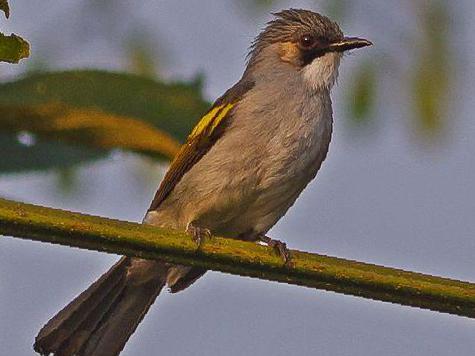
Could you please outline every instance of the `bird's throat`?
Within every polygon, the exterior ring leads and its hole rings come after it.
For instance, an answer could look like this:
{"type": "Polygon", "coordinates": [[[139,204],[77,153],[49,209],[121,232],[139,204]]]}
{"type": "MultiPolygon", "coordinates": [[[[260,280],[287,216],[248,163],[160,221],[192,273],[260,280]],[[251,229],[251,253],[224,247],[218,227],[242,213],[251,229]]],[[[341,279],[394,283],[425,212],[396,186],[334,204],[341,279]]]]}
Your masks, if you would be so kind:
{"type": "Polygon", "coordinates": [[[338,77],[338,70],[342,53],[330,52],[322,56],[316,58],[302,69],[303,80],[309,87],[312,90],[318,91],[323,89],[330,90],[335,83],[338,77]]]}

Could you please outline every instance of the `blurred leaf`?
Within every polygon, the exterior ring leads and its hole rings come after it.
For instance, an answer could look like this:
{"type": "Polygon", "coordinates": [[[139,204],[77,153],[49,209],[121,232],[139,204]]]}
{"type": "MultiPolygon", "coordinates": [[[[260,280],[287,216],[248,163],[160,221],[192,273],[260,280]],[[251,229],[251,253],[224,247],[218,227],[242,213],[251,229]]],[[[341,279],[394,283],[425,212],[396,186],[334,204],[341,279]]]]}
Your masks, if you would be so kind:
{"type": "Polygon", "coordinates": [[[415,109],[418,120],[419,126],[426,134],[433,134],[438,132],[442,129],[444,118],[444,114],[443,110],[445,106],[444,90],[447,86],[447,79],[445,73],[441,72],[435,72],[436,68],[427,61],[425,65],[420,64],[414,78],[413,87],[414,95],[415,109]]]}
{"type": "Polygon", "coordinates": [[[0,161],[0,172],[59,167],[67,167],[85,161],[102,157],[112,148],[117,147],[128,149],[157,157],[172,156],[178,147],[176,140],[182,141],[209,105],[201,97],[201,86],[199,82],[166,84],[133,75],[96,71],[70,71],[68,72],[34,74],[17,81],[0,85],[0,152],[5,153],[0,161]]]}
{"type": "Polygon", "coordinates": [[[77,185],[77,170],[73,167],[60,168],[56,173],[56,180],[57,184],[56,184],[60,191],[62,196],[72,195],[76,191],[77,185]]]}
{"type": "Polygon", "coordinates": [[[147,77],[152,78],[156,77],[156,59],[157,57],[155,49],[149,35],[143,31],[141,32],[132,34],[126,42],[126,50],[129,63],[128,68],[130,72],[147,77]]]}
{"type": "Polygon", "coordinates": [[[129,48],[128,55],[130,63],[129,67],[132,72],[146,77],[153,78],[156,76],[156,73],[154,60],[150,50],[144,46],[137,46],[133,48],[129,48]]]}
{"type": "Polygon", "coordinates": [[[371,113],[374,107],[376,92],[376,77],[377,77],[374,63],[370,62],[365,62],[357,69],[353,82],[353,86],[349,92],[348,103],[351,118],[354,122],[359,124],[367,122],[371,117],[371,113]]]}
{"type": "Polygon", "coordinates": [[[7,0],[0,0],[0,10],[4,12],[7,19],[9,18],[10,11],[9,10],[9,5],[7,0]]]}
{"type": "Polygon", "coordinates": [[[0,33],[0,61],[12,63],[18,63],[21,59],[29,57],[29,44],[25,40],[18,36],[14,34],[7,36],[0,33]]]}
{"type": "Polygon", "coordinates": [[[53,141],[64,141],[69,143],[86,145],[95,148],[109,149],[118,148],[146,154],[155,157],[164,157],[171,159],[178,151],[180,144],[170,136],[149,124],[141,121],[122,116],[109,114],[96,109],[73,109],[60,104],[29,105],[0,105],[0,130],[9,131],[15,134],[22,133],[28,133],[35,136],[53,141]]]}
{"type": "Polygon", "coordinates": [[[412,87],[415,109],[418,120],[419,127],[424,133],[432,135],[439,132],[442,129],[446,115],[445,111],[449,92],[449,76],[450,64],[448,40],[449,17],[448,10],[444,2],[430,2],[419,12],[422,22],[423,35],[420,41],[416,46],[419,50],[413,78],[412,87]]]}
{"type": "Polygon", "coordinates": [[[0,173],[18,172],[32,170],[37,170],[55,168],[69,167],[86,161],[103,157],[104,154],[90,148],[85,147],[81,148],[67,145],[62,145],[56,142],[37,140],[33,135],[29,136],[32,140],[25,140],[24,136],[28,137],[29,133],[22,132],[15,136],[8,133],[0,132],[0,149],[2,153],[2,158],[0,161],[0,173]]]}

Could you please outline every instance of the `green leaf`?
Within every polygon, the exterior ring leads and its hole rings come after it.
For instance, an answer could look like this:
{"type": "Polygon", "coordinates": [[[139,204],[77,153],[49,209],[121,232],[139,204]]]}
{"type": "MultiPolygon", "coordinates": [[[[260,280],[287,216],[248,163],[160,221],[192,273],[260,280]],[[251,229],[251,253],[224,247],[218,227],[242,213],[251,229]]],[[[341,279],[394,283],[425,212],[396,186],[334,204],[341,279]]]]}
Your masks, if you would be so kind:
{"type": "Polygon", "coordinates": [[[0,61],[12,63],[18,63],[21,59],[26,58],[29,56],[30,49],[29,44],[25,40],[18,36],[14,34],[7,36],[0,33],[0,61]]]}
{"type": "MultiPolygon", "coordinates": [[[[29,55],[30,49],[29,44],[25,40],[18,36],[14,34],[7,36],[1,33],[0,34],[0,61],[12,63],[18,63],[20,59],[27,58],[29,55]]],[[[6,18],[9,18],[10,12],[8,2],[7,0],[0,0],[0,11],[4,11],[6,18]]]]}
{"type": "Polygon", "coordinates": [[[87,161],[103,157],[103,154],[93,149],[76,147],[67,145],[63,145],[53,142],[45,140],[38,140],[26,133],[21,131],[17,137],[13,135],[4,133],[0,133],[0,149],[2,153],[2,158],[0,161],[0,173],[5,173],[18,172],[32,170],[39,170],[55,168],[66,168],[87,161]],[[25,137],[32,137],[31,144],[25,142],[25,137]]]}
{"type": "Polygon", "coordinates": [[[150,78],[156,78],[158,72],[157,70],[160,57],[157,53],[157,50],[155,42],[151,40],[151,37],[149,33],[144,31],[135,31],[126,39],[125,44],[126,55],[128,63],[128,71],[135,74],[150,78]]]}
{"type": "Polygon", "coordinates": [[[449,21],[450,17],[447,5],[443,2],[429,2],[426,6],[420,5],[424,11],[418,11],[421,15],[422,33],[421,41],[417,47],[416,60],[411,85],[414,107],[419,131],[430,137],[441,133],[447,121],[447,101],[450,91],[450,73],[453,61],[449,45],[450,25],[449,21]]]}
{"type": "Polygon", "coordinates": [[[355,78],[347,100],[351,119],[358,124],[366,123],[371,117],[371,113],[374,107],[376,92],[376,72],[374,63],[366,62],[361,65],[356,70],[355,78]]]}
{"type": "Polygon", "coordinates": [[[32,146],[32,135],[53,141],[62,141],[76,144],[80,144],[96,148],[111,149],[118,148],[146,154],[155,157],[165,157],[171,160],[178,151],[180,144],[170,136],[149,124],[135,119],[106,113],[96,109],[75,109],[59,104],[29,105],[0,105],[0,123],[3,131],[8,131],[21,136],[17,136],[21,144],[23,135],[23,143],[27,145],[32,146]],[[25,136],[29,132],[30,138],[25,136]]]}
{"type": "Polygon", "coordinates": [[[178,141],[183,141],[195,123],[208,107],[208,103],[202,99],[200,82],[167,84],[133,75],[98,71],[69,71],[65,72],[34,74],[17,81],[0,85],[0,152],[9,152],[0,159],[0,173],[4,172],[61,167],[69,167],[78,163],[102,157],[113,149],[117,148],[141,153],[158,158],[171,158],[179,147],[178,141]]]}

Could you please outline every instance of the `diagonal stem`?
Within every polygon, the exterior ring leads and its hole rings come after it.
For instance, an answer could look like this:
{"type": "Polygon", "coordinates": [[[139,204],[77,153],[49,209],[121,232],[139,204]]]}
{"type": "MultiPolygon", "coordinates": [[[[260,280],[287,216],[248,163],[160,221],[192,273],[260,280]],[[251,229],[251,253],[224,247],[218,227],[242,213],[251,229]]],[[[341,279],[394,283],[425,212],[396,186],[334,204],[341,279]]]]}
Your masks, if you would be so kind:
{"type": "Polygon", "coordinates": [[[340,293],[411,306],[475,318],[475,284],[369,264],[299,251],[291,250],[292,266],[283,266],[281,258],[269,248],[250,242],[214,237],[208,239],[197,253],[196,245],[185,232],[171,230],[70,212],[0,199],[0,234],[88,249],[153,259],[160,259],[175,263],[197,266],[222,272],[326,290],[340,293]]]}

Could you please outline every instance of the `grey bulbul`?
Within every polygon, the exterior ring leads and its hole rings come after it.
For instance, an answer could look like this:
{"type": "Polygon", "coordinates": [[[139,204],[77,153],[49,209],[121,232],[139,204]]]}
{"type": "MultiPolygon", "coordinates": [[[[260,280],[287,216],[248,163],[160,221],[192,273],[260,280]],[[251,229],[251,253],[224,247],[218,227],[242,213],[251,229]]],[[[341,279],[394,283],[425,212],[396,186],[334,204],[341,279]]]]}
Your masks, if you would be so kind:
{"type": "MultiPolygon", "coordinates": [[[[344,51],[371,45],[367,39],[345,37],[338,25],[322,15],[306,10],[289,9],[275,14],[274,18],[256,38],[251,47],[247,66],[241,79],[218,99],[195,127],[171,164],[143,220],[145,224],[188,231],[197,241],[209,234],[252,241],[264,241],[278,248],[287,263],[289,258],[284,244],[266,237],[266,233],[286,213],[306,186],[315,176],[327,154],[332,132],[332,108],[330,91],[337,78],[339,64],[344,51]]],[[[163,287],[167,284],[172,293],[183,290],[204,274],[204,269],[123,256],[112,268],[48,322],[36,337],[35,350],[43,354],[103,356],[119,354],[163,287]]]]}

